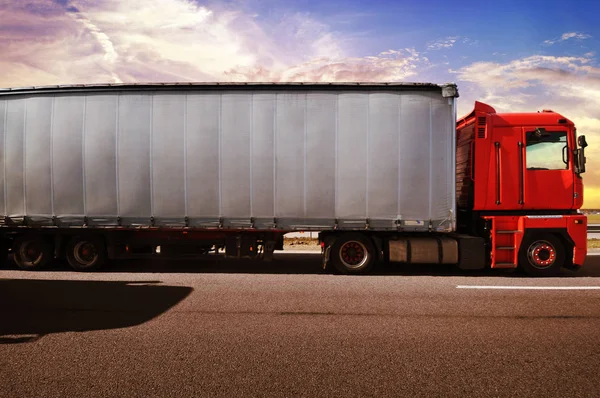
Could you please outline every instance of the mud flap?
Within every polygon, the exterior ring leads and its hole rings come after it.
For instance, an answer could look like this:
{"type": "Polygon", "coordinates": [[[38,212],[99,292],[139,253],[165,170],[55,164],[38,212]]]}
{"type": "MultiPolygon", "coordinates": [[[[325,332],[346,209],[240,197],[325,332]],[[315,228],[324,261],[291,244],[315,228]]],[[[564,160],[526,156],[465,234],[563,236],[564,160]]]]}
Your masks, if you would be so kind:
{"type": "Polygon", "coordinates": [[[460,235],[455,237],[458,241],[459,253],[459,259],[458,268],[465,270],[476,270],[483,269],[487,266],[486,255],[485,238],[464,235],[460,235]]]}
{"type": "Polygon", "coordinates": [[[273,256],[276,245],[277,242],[272,240],[267,240],[264,244],[264,251],[263,260],[267,262],[272,262],[273,260],[273,256]]]}
{"type": "Polygon", "coordinates": [[[326,245],[322,252],[322,260],[323,270],[327,271],[329,268],[329,261],[330,257],[331,247],[330,245],[326,245]]]}

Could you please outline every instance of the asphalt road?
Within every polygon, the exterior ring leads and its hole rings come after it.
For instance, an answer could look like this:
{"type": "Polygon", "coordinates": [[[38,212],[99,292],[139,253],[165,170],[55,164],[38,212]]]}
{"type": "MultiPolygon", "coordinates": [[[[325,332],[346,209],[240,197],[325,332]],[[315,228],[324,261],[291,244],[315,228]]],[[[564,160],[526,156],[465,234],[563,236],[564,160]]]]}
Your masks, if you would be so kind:
{"type": "Polygon", "coordinates": [[[337,396],[525,396],[600,397],[600,290],[580,290],[600,286],[600,256],[589,256],[585,269],[577,274],[566,273],[560,278],[532,279],[513,272],[463,272],[442,267],[389,267],[376,276],[355,277],[321,274],[318,255],[279,254],[275,264],[238,263],[218,260],[195,263],[121,263],[104,272],[93,274],[72,273],[62,266],[48,272],[28,273],[9,270],[0,271],[0,397],[85,397],[108,396],[142,397],[337,396]]]}

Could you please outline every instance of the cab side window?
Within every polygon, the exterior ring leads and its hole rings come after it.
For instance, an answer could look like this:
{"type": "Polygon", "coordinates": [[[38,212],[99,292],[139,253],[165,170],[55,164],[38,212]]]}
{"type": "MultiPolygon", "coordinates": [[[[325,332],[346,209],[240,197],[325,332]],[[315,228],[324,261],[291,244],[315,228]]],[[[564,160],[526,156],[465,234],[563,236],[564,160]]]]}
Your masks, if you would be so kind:
{"type": "Polygon", "coordinates": [[[536,129],[536,131],[531,131],[526,133],[526,168],[533,170],[563,170],[568,169],[568,155],[567,132],[548,132],[543,129],[536,129]]]}

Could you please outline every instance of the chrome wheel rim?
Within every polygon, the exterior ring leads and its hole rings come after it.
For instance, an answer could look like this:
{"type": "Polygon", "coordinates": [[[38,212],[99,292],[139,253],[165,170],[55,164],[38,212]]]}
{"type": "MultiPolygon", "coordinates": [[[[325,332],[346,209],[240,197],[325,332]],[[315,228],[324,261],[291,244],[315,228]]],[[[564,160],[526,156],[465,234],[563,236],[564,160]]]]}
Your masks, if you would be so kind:
{"type": "Polygon", "coordinates": [[[343,244],[340,248],[339,253],[339,257],[341,261],[344,266],[350,269],[358,269],[364,266],[368,262],[369,258],[369,253],[366,247],[362,242],[356,241],[348,241],[343,244]]]}
{"type": "Polygon", "coordinates": [[[537,241],[530,245],[527,252],[529,261],[532,266],[538,269],[545,269],[551,266],[555,263],[557,255],[556,250],[552,244],[546,241],[537,241]]]}

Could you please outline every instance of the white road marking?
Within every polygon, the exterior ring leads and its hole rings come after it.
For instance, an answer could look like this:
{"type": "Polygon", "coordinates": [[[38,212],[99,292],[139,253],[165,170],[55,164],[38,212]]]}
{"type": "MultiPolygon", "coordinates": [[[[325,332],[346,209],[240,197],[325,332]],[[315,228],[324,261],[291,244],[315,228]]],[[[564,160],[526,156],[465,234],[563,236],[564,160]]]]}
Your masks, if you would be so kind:
{"type": "Polygon", "coordinates": [[[600,286],[497,286],[489,285],[491,286],[463,285],[457,285],[456,288],[461,289],[494,289],[533,290],[600,290],[600,286]]]}
{"type": "Polygon", "coordinates": [[[297,254],[305,254],[310,255],[321,254],[321,250],[317,249],[301,250],[289,250],[287,249],[283,251],[279,251],[277,250],[273,253],[276,255],[297,254]]]}

